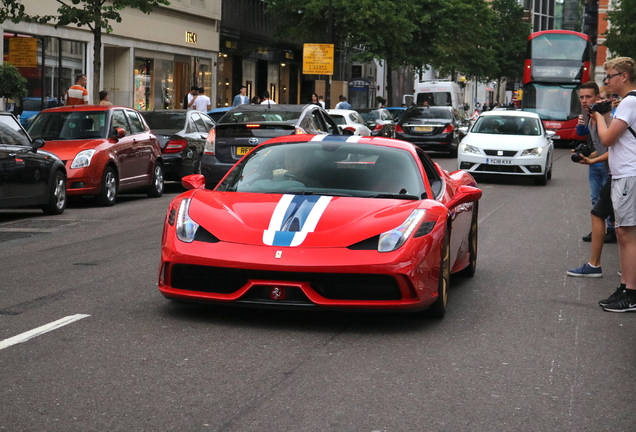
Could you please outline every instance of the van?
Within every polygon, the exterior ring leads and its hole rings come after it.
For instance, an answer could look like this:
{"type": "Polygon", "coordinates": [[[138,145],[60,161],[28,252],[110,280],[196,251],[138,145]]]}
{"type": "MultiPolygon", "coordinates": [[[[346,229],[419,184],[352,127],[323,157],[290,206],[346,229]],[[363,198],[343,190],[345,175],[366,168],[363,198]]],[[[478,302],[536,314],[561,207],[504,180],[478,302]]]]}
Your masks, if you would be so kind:
{"type": "Polygon", "coordinates": [[[408,99],[417,105],[424,105],[426,101],[429,106],[451,106],[456,109],[463,111],[463,101],[460,88],[458,84],[454,82],[446,80],[432,80],[428,81],[422,81],[415,84],[415,95],[405,95],[403,99],[405,104],[408,99]]]}

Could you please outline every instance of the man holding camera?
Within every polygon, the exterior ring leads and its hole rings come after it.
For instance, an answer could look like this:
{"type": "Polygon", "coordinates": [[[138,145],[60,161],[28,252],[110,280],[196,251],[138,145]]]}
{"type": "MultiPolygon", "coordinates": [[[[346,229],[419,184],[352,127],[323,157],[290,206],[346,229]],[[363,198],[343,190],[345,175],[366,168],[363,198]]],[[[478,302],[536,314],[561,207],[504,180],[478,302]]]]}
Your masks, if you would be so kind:
{"type": "MultiPolygon", "coordinates": [[[[596,149],[586,148],[584,144],[577,147],[572,155],[572,161],[590,166],[590,186],[593,191],[591,168],[596,164],[601,164],[606,178],[596,197],[592,196],[593,206],[591,213],[592,226],[590,260],[579,268],[568,270],[566,275],[577,277],[602,277],[601,256],[603,244],[608,239],[605,231],[606,219],[613,221],[614,215],[611,200],[611,176],[607,175],[609,171],[607,147],[603,146],[598,135],[597,119],[591,118],[589,122],[589,132],[592,142],[596,144],[596,149]]],[[[612,107],[609,98],[609,90],[604,86],[600,92],[595,82],[583,84],[587,87],[581,89],[580,95],[583,107],[591,112],[598,112],[602,114],[602,122],[610,124],[612,107]],[[584,103],[584,100],[589,101],[594,99],[593,94],[598,102],[592,103],[584,103]]],[[[581,134],[578,127],[576,132],[581,134]]]]}
{"type": "Polygon", "coordinates": [[[614,209],[619,250],[619,257],[621,272],[621,284],[611,296],[599,302],[605,311],[616,312],[636,311],[636,250],[636,84],[636,62],[630,57],[619,57],[607,61],[604,66],[606,73],[605,82],[612,92],[617,94],[623,98],[616,110],[612,122],[608,127],[602,120],[602,114],[595,112],[591,114],[597,122],[598,133],[603,145],[609,147],[609,163],[612,175],[611,196],[614,209]]]}

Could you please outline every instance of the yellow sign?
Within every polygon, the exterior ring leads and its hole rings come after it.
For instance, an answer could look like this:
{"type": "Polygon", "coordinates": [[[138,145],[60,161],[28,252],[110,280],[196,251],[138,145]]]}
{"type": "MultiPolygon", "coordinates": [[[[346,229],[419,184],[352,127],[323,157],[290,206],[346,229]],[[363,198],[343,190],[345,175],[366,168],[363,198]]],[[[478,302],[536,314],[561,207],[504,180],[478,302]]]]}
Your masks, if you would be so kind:
{"type": "Polygon", "coordinates": [[[333,75],[334,63],[334,44],[304,44],[303,57],[303,74],[324,75],[333,75]]]}
{"type": "Polygon", "coordinates": [[[9,38],[9,48],[8,63],[12,64],[16,67],[37,67],[37,49],[38,41],[36,38],[16,37],[9,38]]]}

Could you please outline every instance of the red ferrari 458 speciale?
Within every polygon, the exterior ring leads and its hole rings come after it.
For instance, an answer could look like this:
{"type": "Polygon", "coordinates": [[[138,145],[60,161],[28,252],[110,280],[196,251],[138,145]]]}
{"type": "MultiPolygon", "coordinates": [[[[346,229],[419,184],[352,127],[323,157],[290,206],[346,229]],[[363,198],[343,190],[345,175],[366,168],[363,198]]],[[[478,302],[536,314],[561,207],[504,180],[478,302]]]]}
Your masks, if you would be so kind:
{"type": "Polygon", "coordinates": [[[305,308],[396,310],[416,311],[426,309],[434,316],[442,317],[445,313],[450,275],[459,271],[471,277],[476,268],[478,228],[478,201],[482,195],[473,177],[462,171],[450,173],[443,170],[422,151],[407,142],[377,137],[315,135],[291,135],[270,140],[256,147],[236,164],[214,190],[206,190],[203,175],[190,175],[181,181],[189,190],[173,199],[169,207],[163,234],[158,290],[167,298],[184,301],[305,308]]]}

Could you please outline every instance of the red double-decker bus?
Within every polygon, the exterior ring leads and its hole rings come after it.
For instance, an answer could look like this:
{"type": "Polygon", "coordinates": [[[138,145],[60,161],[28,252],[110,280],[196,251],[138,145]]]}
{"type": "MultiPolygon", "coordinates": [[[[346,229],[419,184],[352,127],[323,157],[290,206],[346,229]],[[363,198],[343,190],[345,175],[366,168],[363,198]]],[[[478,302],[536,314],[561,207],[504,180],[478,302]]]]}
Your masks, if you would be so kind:
{"type": "Polygon", "coordinates": [[[523,85],[522,106],[524,110],[535,112],[539,115],[547,129],[555,131],[560,140],[585,140],[576,134],[575,130],[581,110],[579,98],[579,89],[581,84],[590,80],[592,68],[593,49],[590,39],[587,35],[578,32],[562,30],[549,30],[532,33],[528,38],[523,85]]]}

